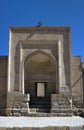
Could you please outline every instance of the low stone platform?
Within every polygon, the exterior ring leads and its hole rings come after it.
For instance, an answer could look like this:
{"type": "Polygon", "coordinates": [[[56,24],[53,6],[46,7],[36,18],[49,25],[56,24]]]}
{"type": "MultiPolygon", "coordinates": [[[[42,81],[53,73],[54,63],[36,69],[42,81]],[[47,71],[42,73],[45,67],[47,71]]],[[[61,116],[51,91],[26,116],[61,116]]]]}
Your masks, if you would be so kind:
{"type": "Polygon", "coordinates": [[[25,113],[21,113],[23,114],[19,116],[21,116],[34,117],[66,117],[67,116],[68,117],[73,115],[70,113],[27,113],[29,114],[25,113]]]}
{"type": "Polygon", "coordinates": [[[59,116],[71,116],[73,115],[72,104],[72,97],[70,95],[56,94],[51,94],[51,98],[47,97],[33,98],[29,98],[28,94],[12,93],[8,93],[7,107],[6,111],[6,115],[9,116],[27,116],[34,117],[32,116],[37,117],[37,116],[40,117],[44,117],[59,116]]]}
{"type": "Polygon", "coordinates": [[[74,116],[72,117],[0,117],[0,130],[10,130],[8,129],[12,130],[10,129],[17,130],[40,130],[38,129],[43,130],[84,130],[84,118],[74,116]]]}
{"type": "Polygon", "coordinates": [[[18,127],[8,128],[10,127],[5,128],[7,127],[0,127],[0,130],[84,130],[84,126],[80,127],[81,126],[75,127],[69,127],[65,126],[61,127],[60,126],[56,127],[58,126],[54,127],[53,126],[51,127],[21,127],[23,128],[18,127]]]}

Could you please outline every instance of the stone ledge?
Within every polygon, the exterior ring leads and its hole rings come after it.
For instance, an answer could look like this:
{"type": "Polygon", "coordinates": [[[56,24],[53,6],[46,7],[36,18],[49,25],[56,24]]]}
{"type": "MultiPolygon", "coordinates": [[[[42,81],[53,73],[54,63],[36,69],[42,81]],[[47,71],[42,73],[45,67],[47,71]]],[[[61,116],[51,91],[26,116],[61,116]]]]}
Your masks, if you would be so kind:
{"type": "Polygon", "coordinates": [[[0,127],[0,130],[21,130],[19,129],[24,130],[84,130],[84,126],[79,127],[81,126],[75,127],[61,126],[62,127],[58,126],[54,127],[56,126],[49,126],[47,127],[11,127],[13,128],[9,127],[0,127]]]}
{"type": "Polygon", "coordinates": [[[70,30],[69,26],[43,26],[39,27],[33,26],[25,26],[21,27],[23,26],[19,26],[17,27],[10,27],[10,30],[15,33],[15,32],[20,33],[26,32],[33,33],[38,33],[36,32],[41,33],[50,33],[48,32],[52,33],[54,33],[61,32],[59,33],[65,32],[69,32],[70,30]]]}

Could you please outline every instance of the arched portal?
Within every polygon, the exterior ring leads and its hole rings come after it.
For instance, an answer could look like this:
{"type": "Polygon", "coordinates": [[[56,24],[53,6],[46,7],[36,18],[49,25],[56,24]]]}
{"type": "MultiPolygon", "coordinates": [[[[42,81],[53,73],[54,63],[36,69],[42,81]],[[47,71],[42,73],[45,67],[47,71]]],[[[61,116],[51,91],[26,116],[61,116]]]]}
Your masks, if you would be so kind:
{"type": "Polygon", "coordinates": [[[27,56],[24,63],[24,90],[25,88],[24,92],[27,93],[28,93],[32,96],[30,97],[49,97],[52,93],[56,93],[56,63],[54,59],[53,59],[51,55],[50,55],[45,52],[41,51],[37,51],[27,56]]]}

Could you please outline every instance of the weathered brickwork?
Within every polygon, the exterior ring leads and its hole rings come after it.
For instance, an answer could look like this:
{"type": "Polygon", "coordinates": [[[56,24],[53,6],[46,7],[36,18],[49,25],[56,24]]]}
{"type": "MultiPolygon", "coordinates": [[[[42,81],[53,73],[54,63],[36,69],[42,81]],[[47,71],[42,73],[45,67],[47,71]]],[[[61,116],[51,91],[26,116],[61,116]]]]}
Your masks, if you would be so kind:
{"type": "Polygon", "coordinates": [[[3,114],[5,107],[6,109],[6,104],[7,100],[6,102],[7,98],[6,96],[7,94],[7,68],[8,64],[7,66],[8,62],[8,57],[6,56],[0,56],[0,110],[0,114],[3,114]],[[1,112],[2,108],[3,110],[3,112],[1,112]]]}
{"type": "Polygon", "coordinates": [[[62,95],[56,94],[52,94],[51,97],[51,111],[52,113],[56,113],[57,115],[64,116],[72,116],[72,97],[69,95],[62,95]],[[58,114],[59,113],[61,114],[58,114]]]}
{"type": "Polygon", "coordinates": [[[6,56],[0,56],[0,92],[6,93],[6,89],[7,81],[7,68],[8,64],[7,66],[8,62],[8,57],[6,56]]]}
{"type": "MultiPolygon", "coordinates": [[[[7,96],[7,104],[6,115],[11,116],[16,116],[14,115],[19,116],[21,116],[23,112],[24,111],[22,110],[27,111],[25,110],[26,108],[28,112],[27,106],[26,102],[27,103],[29,103],[29,99],[30,100],[27,95],[28,94],[14,93],[8,93],[7,96]]],[[[26,112],[26,113],[27,113],[27,112],[26,112]]]]}
{"type": "Polygon", "coordinates": [[[79,56],[72,56],[71,59],[71,81],[72,95],[74,95],[75,102],[76,101],[83,101],[83,77],[82,68],[81,57],[79,56]]]}

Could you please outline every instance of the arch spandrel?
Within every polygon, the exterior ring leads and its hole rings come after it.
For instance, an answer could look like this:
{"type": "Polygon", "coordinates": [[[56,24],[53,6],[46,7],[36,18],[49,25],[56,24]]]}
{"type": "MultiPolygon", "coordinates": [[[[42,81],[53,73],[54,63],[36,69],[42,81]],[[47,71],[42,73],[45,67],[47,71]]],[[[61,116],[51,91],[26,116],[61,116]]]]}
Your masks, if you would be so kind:
{"type": "Polygon", "coordinates": [[[51,54],[48,52],[46,52],[42,50],[36,50],[32,52],[31,53],[24,57],[24,65],[26,61],[26,60],[30,59],[32,56],[39,55],[47,57],[45,58],[50,58],[54,61],[56,61],[55,57],[51,54]]]}

